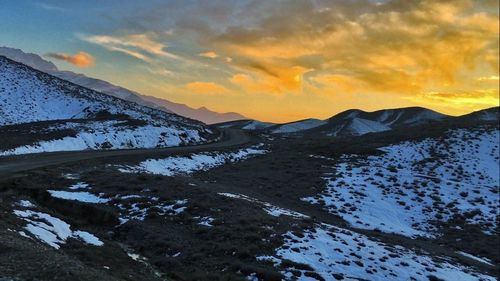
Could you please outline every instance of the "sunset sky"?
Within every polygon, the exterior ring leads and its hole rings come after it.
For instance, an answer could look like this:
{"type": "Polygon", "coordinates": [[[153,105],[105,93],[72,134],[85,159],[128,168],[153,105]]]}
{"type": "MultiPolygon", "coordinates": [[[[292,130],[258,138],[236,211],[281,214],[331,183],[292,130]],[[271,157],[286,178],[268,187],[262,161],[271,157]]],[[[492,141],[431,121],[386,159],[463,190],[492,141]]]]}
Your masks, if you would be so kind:
{"type": "Polygon", "coordinates": [[[54,1],[2,0],[0,11],[0,46],[17,48],[42,55],[62,69],[86,74],[146,94],[197,107],[205,106],[219,112],[234,111],[249,117],[265,121],[282,122],[308,118],[326,118],[346,109],[357,108],[368,110],[409,106],[423,106],[454,115],[499,105],[499,0],[414,1],[324,0],[209,0],[161,0],[152,1],[121,0],[54,1]]]}

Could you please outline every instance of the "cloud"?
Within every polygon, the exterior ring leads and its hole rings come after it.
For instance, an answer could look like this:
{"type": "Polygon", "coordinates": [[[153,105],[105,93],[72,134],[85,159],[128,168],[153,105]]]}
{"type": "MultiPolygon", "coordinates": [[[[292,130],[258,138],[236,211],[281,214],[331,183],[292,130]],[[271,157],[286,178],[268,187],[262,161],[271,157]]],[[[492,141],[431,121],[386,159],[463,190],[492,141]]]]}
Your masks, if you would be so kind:
{"type": "MultiPolygon", "coordinates": [[[[147,66],[154,66],[153,61],[172,70],[175,75],[168,78],[169,92],[179,91],[178,99],[200,104],[200,96],[184,94],[188,88],[193,93],[208,94],[234,92],[237,99],[227,99],[227,103],[240,108],[256,104],[259,111],[277,115],[292,112],[307,112],[311,115],[337,111],[353,106],[373,110],[377,107],[420,105],[442,110],[448,105],[463,114],[473,107],[486,106],[497,100],[493,94],[485,94],[499,82],[490,77],[499,77],[499,4],[498,0],[298,0],[262,1],[256,0],[228,1],[224,0],[202,1],[172,0],[154,4],[141,5],[127,16],[117,15],[119,29],[112,33],[86,37],[87,41],[151,63],[147,66]],[[174,56],[181,56],[183,61],[169,61],[168,51],[175,52],[174,56]],[[218,83],[202,82],[185,83],[201,79],[218,83]]],[[[217,106],[222,107],[226,100],[214,99],[217,106]]]]}
{"type": "Polygon", "coordinates": [[[88,67],[93,66],[95,61],[94,57],[89,54],[81,51],[76,54],[72,55],[71,55],[63,53],[49,53],[44,56],[58,60],[62,60],[72,64],[78,67],[88,67]]]}
{"type": "Polygon", "coordinates": [[[36,3],[36,5],[43,9],[48,11],[61,12],[66,12],[69,10],[67,9],[62,7],[49,4],[41,2],[40,3],[36,3]]]}
{"type": "Polygon", "coordinates": [[[199,56],[209,58],[214,59],[218,57],[218,54],[213,51],[207,51],[209,52],[200,53],[199,56]]]}
{"type": "Polygon", "coordinates": [[[198,94],[224,94],[229,92],[225,87],[215,83],[211,82],[193,82],[185,85],[185,88],[189,91],[198,94]]]}
{"type": "Polygon", "coordinates": [[[239,73],[234,75],[230,78],[230,82],[239,87],[244,91],[248,93],[267,93],[280,94],[281,92],[279,86],[270,81],[267,81],[258,77],[256,78],[247,74],[239,73]]]}
{"type": "Polygon", "coordinates": [[[246,13],[255,13],[259,5],[264,5],[267,9],[249,24],[228,25],[223,29],[212,29],[210,35],[205,28],[199,37],[200,43],[207,48],[218,49],[218,55],[233,58],[232,65],[241,71],[250,72],[259,76],[258,80],[274,82],[281,91],[300,91],[308,79],[302,79],[306,73],[310,76],[329,75],[331,79],[324,79],[320,82],[329,89],[365,92],[379,92],[401,94],[415,93],[445,84],[452,85],[472,83],[473,75],[459,75],[474,71],[494,76],[498,70],[498,2],[469,0],[451,1],[433,1],[429,0],[411,1],[395,0],[376,3],[372,1],[290,1],[279,1],[272,4],[254,4],[253,9],[239,11],[243,19],[251,17],[246,13]],[[486,10],[485,5],[492,6],[486,10]]]}
{"type": "Polygon", "coordinates": [[[161,42],[156,39],[158,39],[156,35],[152,33],[145,33],[141,34],[132,34],[121,36],[94,35],[92,36],[83,36],[82,39],[88,42],[99,45],[109,50],[121,52],[130,56],[146,61],[151,61],[151,56],[158,56],[173,59],[180,59],[180,57],[164,50],[168,47],[161,42]]]}
{"type": "Polygon", "coordinates": [[[498,83],[499,79],[499,76],[495,75],[490,75],[492,76],[485,77],[481,77],[477,78],[477,81],[484,81],[491,82],[489,81],[496,82],[498,83]]]}
{"type": "Polygon", "coordinates": [[[489,107],[499,106],[499,92],[498,88],[493,88],[491,89],[448,92],[427,92],[405,97],[405,99],[418,103],[430,105],[436,108],[443,108],[443,111],[453,111],[460,113],[474,111],[489,107]]]}

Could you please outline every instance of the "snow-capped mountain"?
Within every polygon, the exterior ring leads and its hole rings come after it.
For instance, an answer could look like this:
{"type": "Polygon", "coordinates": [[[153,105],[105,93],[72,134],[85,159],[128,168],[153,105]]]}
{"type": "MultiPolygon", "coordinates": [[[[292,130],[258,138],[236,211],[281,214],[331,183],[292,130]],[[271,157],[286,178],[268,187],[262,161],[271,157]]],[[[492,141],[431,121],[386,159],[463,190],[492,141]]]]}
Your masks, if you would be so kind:
{"type": "Polygon", "coordinates": [[[220,113],[212,111],[204,107],[195,109],[183,104],[177,103],[162,99],[144,95],[112,84],[102,80],[88,77],[82,74],[78,74],[70,71],[61,71],[52,63],[35,54],[30,53],[26,53],[21,50],[7,47],[0,47],[0,56],[4,56],[12,60],[22,63],[40,71],[45,72],[78,85],[103,93],[142,105],[162,110],[168,112],[172,112],[182,116],[201,121],[208,124],[237,120],[246,119],[245,117],[237,113],[220,113]]]}
{"type": "MultiPolygon", "coordinates": [[[[250,130],[259,130],[274,134],[284,134],[311,133],[331,136],[352,135],[361,135],[369,133],[386,131],[405,126],[413,126],[446,120],[451,117],[425,108],[417,107],[381,110],[373,112],[367,112],[357,109],[348,110],[338,114],[326,120],[312,119],[308,119],[281,124],[266,123],[250,120],[243,120],[218,124],[218,127],[229,127],[250,130]]],[[[478,113],[485,118],[495,118],[494,112],[478,113]]]]}
{"type": "Polygon", "coordinates": [[[448,116],[425,108],[417,107],[408,107],[410,108],[391,109],[368,112],[356,109],[345,111],[334,116],[327,120],[327,125],[321,127],[320,130],[330,136],[347,135],[361,135],[369,133],[385,131],[404,126],[415,126],[443,120],[448,116]]]}
{"type": "Polygon", "coordinates": [[[203,123],[159,110],[143,106],[82,87],[34,69],[22,64],[0,56],[0,122],[0,126],[12,127],[34,122],[51,121],[50,126],[42,126],[34,131],[30,131],[32,136],[36,134],[43,136],[48,134],[57,135],[57,139],[45,138],[43,142],[23,143],[29,148],[20,150],[15,147],[8,147],[13,151],[1,153],[8,154],[69,150],[92,149],[134,148],[174,146],[205,141],[213,134],[203,123]],[[64,134],[54,132],[66,130],[64,134]],[[106,122],[113,123],[102,126],[106,122]],[[77,122],[78,126],[71,123],[77,122]]]}

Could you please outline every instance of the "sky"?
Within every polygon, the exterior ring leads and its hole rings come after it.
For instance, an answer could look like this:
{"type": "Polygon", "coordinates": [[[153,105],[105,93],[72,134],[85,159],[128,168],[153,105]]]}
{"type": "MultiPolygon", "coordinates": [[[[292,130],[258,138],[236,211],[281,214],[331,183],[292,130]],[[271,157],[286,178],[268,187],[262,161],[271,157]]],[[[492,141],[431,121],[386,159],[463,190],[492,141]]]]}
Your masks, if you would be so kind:
{"type": "Polygon", "coordinates": [[[141,93],[196,107],[204,106],[220,112],[238,112],[250,118],[266,121],[281,122],[311,118],[324,119],[344,110],[357,108],[369,111],[387,108],[423,106],[451,115],[457,115],[499,105],[499,0],[396,0],[392,1],[346,0],[153,0],[146,1],[126,0],[97,0],[75,1],[49,0],[0,0],[0,45],[38,54],[55,63],[60,69],[69,70],[107,81],[141,93]]]}

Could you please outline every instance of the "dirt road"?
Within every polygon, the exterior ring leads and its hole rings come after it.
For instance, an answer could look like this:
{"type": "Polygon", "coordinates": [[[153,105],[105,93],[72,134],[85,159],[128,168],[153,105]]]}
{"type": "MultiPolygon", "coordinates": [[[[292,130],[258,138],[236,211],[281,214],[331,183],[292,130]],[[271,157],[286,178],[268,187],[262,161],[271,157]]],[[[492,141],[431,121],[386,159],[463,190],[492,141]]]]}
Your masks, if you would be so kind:
{"type": "Polygon", "coordinates": [[[242,145],[250,142],[251,138],[248,134],[241,130],[228,129],[224,129],[219,141],[213,143],[190,146],[175,147],[151,149],[110,150],[104,151],[79,151],[65,152],[43,153],[24,155],[0,157],[0,178],[4,178],[17,173],[44,167],[91,159],[102,158],[126,156],[155,154],[186,153],[232,147],[242,145]]]}

